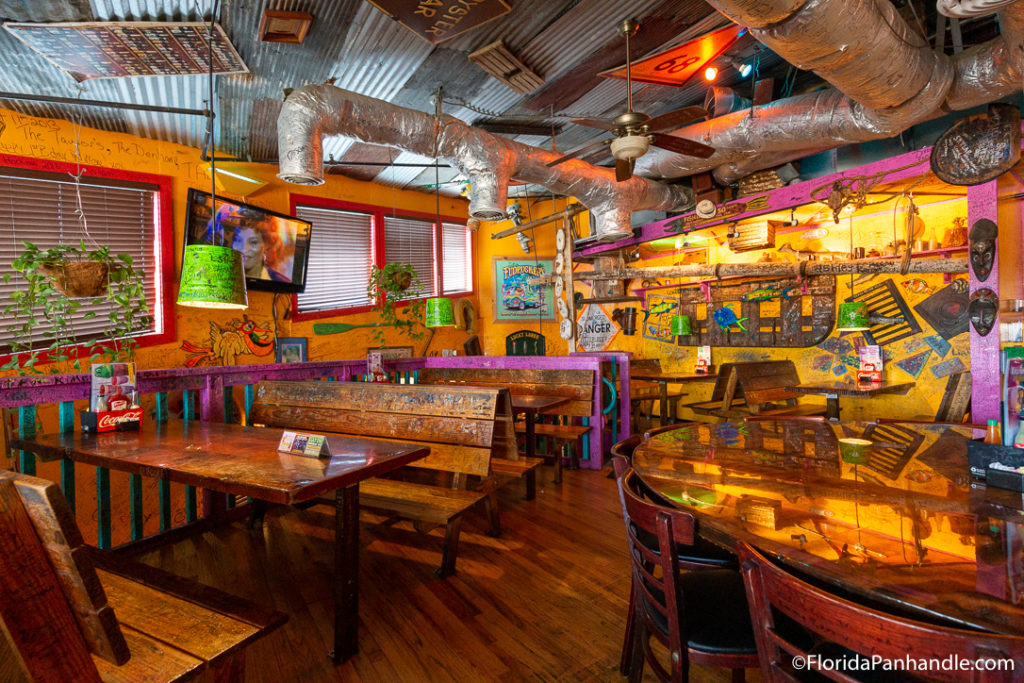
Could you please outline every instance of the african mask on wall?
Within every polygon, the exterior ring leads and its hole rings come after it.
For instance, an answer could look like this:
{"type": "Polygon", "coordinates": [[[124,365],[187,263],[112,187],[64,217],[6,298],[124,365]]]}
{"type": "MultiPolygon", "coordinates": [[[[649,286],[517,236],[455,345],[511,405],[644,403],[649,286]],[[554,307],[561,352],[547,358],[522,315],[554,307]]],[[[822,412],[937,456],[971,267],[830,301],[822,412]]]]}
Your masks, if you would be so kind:
{"type": "Polygon", "coordinates": [[[971,266],[978,280],[984,282],[991,272],[996,252],[996,240],[998,233],[998,229],[995,223],[988,219],[979,219],[972,227],[969,234],[969,254],[971,266]]]}
{"type": "Polygon", "coordinates": [[[998,297],[994,291],[988,288],[981,288],[971,295],[968,307],[968,314],[971,323],[980,336],[986,336],[992,329],[996,321],[998,308],[998,297]]]}

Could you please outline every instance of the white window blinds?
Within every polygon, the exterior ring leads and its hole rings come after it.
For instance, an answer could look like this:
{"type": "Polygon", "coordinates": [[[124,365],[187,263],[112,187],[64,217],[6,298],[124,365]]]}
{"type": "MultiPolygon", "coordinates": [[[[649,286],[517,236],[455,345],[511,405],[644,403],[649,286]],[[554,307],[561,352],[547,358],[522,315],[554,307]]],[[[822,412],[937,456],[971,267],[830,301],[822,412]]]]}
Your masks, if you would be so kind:
{"type": "Polygon", "coordinates": [[[442,223],[442,253],[443,293],[447,294],[471,291],[471,281],[469,267],[469,253],[468,232],[465,224],[451,223],[442,223]]]}
{"type": "Polygon", "coordinates": [[[384,217],[385,259],[387,263],[407,263],[413,266],[422,286],[420,296],[429,297],[436,296],[434,269],[435,258],[433,233],[434,225],[432,221],[389,216],[384,217]]]}
{"type": "MultiPolygon", "coordinates": [[[[9,283],[0,282],[0,311],[10,302],[10,293],[26,285],[20,275],[11,268],[11,262],[23,248],[23,242],[32,242],[42,250],[62,245],[77,245],[84,240],[87,249],[107,245],[112,255],[123,253],[131,255],[134,267],[145,274],[145,291],[152,321],[147,327],[138,330],[135,336],[162,331],[163,322],[160,318],[159,261],[161,237],[156,216],[157,187],[140,183],[83,177],[80,186],[65,174],[54,174],[0,167],[0,274],[13,273],[9,283]],[[75,193],[80,193],[88,235],[77,213],[78,201],[75,193]]],[[[90,301],[83,304],[73,317],[72,324],[76,342],[85,342],[99,337],[110,324],[108,304],[95,304],[90,301]]],[[[6,327],[17,322],[4,316],[4,324],[0,324],[0,351],[6,350],[11,339],[6,327]]],[[[33,337],[32,342],[42,346],[50,344],[42,324],[33,337]]]]}
{"type": "Polygon", "coordinates": [[[367,294],[370,266],[372,262],[371,243],[372,214],[300,205],[297,209],[297,216],[312,223],[310,249],[305,292],[297,295],[299,312],[366,306],[372,303],[367,294]]]}

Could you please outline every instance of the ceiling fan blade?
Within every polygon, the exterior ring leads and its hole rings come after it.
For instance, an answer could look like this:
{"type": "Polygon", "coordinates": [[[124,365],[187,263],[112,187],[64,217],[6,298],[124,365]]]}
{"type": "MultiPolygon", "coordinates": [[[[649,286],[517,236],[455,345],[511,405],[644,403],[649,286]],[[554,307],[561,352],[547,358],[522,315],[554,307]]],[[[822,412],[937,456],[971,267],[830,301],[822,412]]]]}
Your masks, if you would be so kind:
{"type": "Polygon", "coordinates": [[[634,165],[634,160],[630,159],[616,159],[615,169],[616,181],[621,182],[629,180],[632,176],[634,165]]]}
{"type": "Polygon", "coordinates": [[[609,120],[592,118],[575,118],[570,121],[575,124],[576,124],[608,131],[613,131],[615,128],[614,122],[609,120]]]}
{"type": "Polygon", "coordinates": [[[648,131],[654,133],[669,129],[673,129],[695,120],[709,116],[708,113],[704,108],[697,106],[690,106],[671,111],[652,118],[647,123],[648,131]]]}
{"type": "Polygon", "coordinates": [[[573,150],[553,161],[547,163],[545,166],[552,167],[565,161],[587,155],[596,151],[611,141],[608,140],[600,140],[577,148],[573,150]]]}
{"type": "Polygon", "coordinates": [[[702,158],[707,158],[713,155],[715,151],[714,148],[688,139],[676,137],[659,133],[654,133],[649,136],[653,145],[677,153],[702,158]]]}

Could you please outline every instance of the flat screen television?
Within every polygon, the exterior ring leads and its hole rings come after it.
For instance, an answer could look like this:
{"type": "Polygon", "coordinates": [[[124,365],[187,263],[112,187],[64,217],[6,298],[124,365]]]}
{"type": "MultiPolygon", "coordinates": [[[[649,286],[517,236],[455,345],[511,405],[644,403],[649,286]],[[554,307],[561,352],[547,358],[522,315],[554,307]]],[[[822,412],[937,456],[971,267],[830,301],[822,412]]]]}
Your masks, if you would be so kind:
{"type": "Polygon", "coordinates": [[[217,196],[215,214],[211,209],[211,194],[195,189],[189,189],[184,244],[222,244],[233,248],[242,253],[246,276],[246,287],[255,290],[290,293],[302,293],[305,288],[310,239],[311,224],[301,219],[217,196]]]}

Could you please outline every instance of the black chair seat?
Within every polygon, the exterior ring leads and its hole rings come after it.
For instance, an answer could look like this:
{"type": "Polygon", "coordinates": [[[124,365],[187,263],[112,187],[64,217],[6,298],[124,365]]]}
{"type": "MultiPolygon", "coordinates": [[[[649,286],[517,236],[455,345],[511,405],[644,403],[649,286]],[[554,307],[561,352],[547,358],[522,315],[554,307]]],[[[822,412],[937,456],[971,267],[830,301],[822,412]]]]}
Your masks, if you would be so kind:
{"type": "MultiPolygon", "coordinates": [[[[723,569],[686,572],[680,576],[678,582],[680,594],[685,596],[680,612],[683,616],[688,648],[715,654],[756,654],[756,644],[749,618],[749,612],[742,577],[737,571],[723,569]]],[[[667,636],[668,625],[663,615],[651,606],[646,605],[649,614],[657,627],[667,636]]],[[[663,596],[657,595],[660,602],[663,596]]]]}

